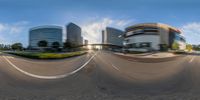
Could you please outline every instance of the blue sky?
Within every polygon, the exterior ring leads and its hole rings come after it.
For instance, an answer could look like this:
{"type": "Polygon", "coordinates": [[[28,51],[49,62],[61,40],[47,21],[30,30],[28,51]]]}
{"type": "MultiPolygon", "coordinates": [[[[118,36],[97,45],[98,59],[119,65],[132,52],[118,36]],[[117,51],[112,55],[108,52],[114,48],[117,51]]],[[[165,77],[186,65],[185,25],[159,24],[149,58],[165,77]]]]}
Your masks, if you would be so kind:
{"type": "Polygon", "coordinates": [[[186,38],[188,43],[196,44],[200,44],[200,1],[196,0],[134,0],[72,0],[0,0],[0,43],[4,43],[9,44],[16,42],[22,42],[26,47],[28,43],[28,29],[35,26],[42,25],[50,24],[63,26],[72,21],[82,27],[83,31],[83,37],[89,40],[90,43],[95,43],[100,42],[101,38],[100,31],[106,27],[106,26],[115,27],[123,30],[126,26],[138,23],[153,22],[158,22],[168,24],[176,27],[182,30],[183,34],[186,38]]]}

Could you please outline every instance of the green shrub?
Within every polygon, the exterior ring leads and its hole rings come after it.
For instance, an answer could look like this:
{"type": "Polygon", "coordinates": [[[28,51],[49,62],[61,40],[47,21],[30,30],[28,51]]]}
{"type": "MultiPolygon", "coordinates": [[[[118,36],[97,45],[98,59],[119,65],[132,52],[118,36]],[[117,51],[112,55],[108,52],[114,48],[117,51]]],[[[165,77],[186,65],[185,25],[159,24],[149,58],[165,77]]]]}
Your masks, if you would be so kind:
{"type": "Polygon", "coordinates": [[[172,47],[173,50],[179,50],[179,44],[177,42],[173,42],[172,47]]]}
{"type": "Polygon", "coordinates": [[[190,52],[190,50],[191,52],[193,48],[191,44],[187,44],[186,46],[186,50],[190,52]]]}

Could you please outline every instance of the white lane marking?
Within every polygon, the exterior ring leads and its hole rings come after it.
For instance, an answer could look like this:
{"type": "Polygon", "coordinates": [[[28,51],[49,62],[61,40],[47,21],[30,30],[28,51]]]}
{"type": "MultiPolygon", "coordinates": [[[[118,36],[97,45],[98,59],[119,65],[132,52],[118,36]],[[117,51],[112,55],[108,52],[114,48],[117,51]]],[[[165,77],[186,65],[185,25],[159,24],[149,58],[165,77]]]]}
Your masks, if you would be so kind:
{"type": "Polygon", "coordinates": [[[117,67],[113,64],[111,62],[112,67],[119,71],[120,71],[118,67],[117,67]]]}
{"type": "Polygon", "coordinates": [[[9,57],[7,58],[13,59],[15,57],[9,57]]]}
{"type": "Polygon", "coordinates": [[[190,63],[194,60],[195,56],[193,56],[189,62],[190,63]]]}
{"type": "Polygon", "coordinates": [[[100,57],[100,59],[104,62],[108,63],[110,65],[111,63],[111,65],[115,70],[120,71],[120,69],[114,65],[114,64],[107,60],[108,61],[106,61],[100,57]]]}
{"type": "Polygon", "coordinates": [[[98,52],[96,53],[85,63],[80,67],[77,69],[69,73],[64,74],[60,75],[50,76],[45,76],[33,74],[25,71],[19,68],[15,65],[9,60],[4,56],[3,57],[9,64],[17,70],[26,75],[29,76],[36,78],[43,79],[55,79],[64,78],[75,73],[79,71],[83,68],[96,56],[98,52]]]}
{"type": "Polygon", "coordinates": [[[11,56],[6,56],[7,58],[11,59],[15,58],[11,56]]]}

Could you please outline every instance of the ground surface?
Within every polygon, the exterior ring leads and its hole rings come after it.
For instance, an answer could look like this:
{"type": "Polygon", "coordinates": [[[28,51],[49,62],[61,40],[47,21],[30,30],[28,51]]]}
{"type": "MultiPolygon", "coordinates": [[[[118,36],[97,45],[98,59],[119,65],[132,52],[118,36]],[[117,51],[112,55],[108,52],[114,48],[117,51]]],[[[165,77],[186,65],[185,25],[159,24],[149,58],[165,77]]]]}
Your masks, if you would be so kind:
{"type": "Polygon", "coordinates": [[[200,57],[196,55],[188,55],[182,56],[172,60],[168,60],[164,62],[154,63],[146,63],[142,62],[132,61],[115,56],[112,52],[102,51],[92,51],[85,55],[80,56],[67,59],[57,60],[33,60],[5,54],[0,54],[0,99],[3,100],[196,100],[200,99],[200,57]]]}
{"type": "Polygon", "coordinates": [[[174,54],[169,52],[151,52],[153,53],[148,53],[134,54],[128,54],[120,53],[116,53],[114,54],[121,55],[130,57],[134,57],[145,58],[162,58],[171,57],[178,56],[174,54]]]}

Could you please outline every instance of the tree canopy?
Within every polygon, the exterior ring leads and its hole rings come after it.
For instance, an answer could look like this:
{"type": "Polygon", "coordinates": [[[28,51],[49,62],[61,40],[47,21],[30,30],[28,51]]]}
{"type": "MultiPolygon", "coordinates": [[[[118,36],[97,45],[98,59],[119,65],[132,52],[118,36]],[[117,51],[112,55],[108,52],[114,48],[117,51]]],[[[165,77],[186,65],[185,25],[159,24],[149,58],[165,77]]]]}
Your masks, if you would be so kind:
{"type": "Polygon", "coordinates": [[[23,48],[23,47],[22,43],[15,43],[11,45],[11,48],[14,50],[22,50],[23,48]]]}
{"type": "Polygon", "coordinates": [[[48,42],[44,40],[40,41],[39,41],[37,45],[40,47],[47,47],[48,46],[48,42]]]}
{"type": "Polygon", "coordinates": [[[53,42],[52,44],[52,48],[56,48],[56,49],[60,47],[60,43],[58,42],[53,42]]]}
{"type": "Polygon", "coordinates": [[[175,41],[172,45],[172,49],[175,50],[179,50],[179,44],[176,42],[175,41]]]}

